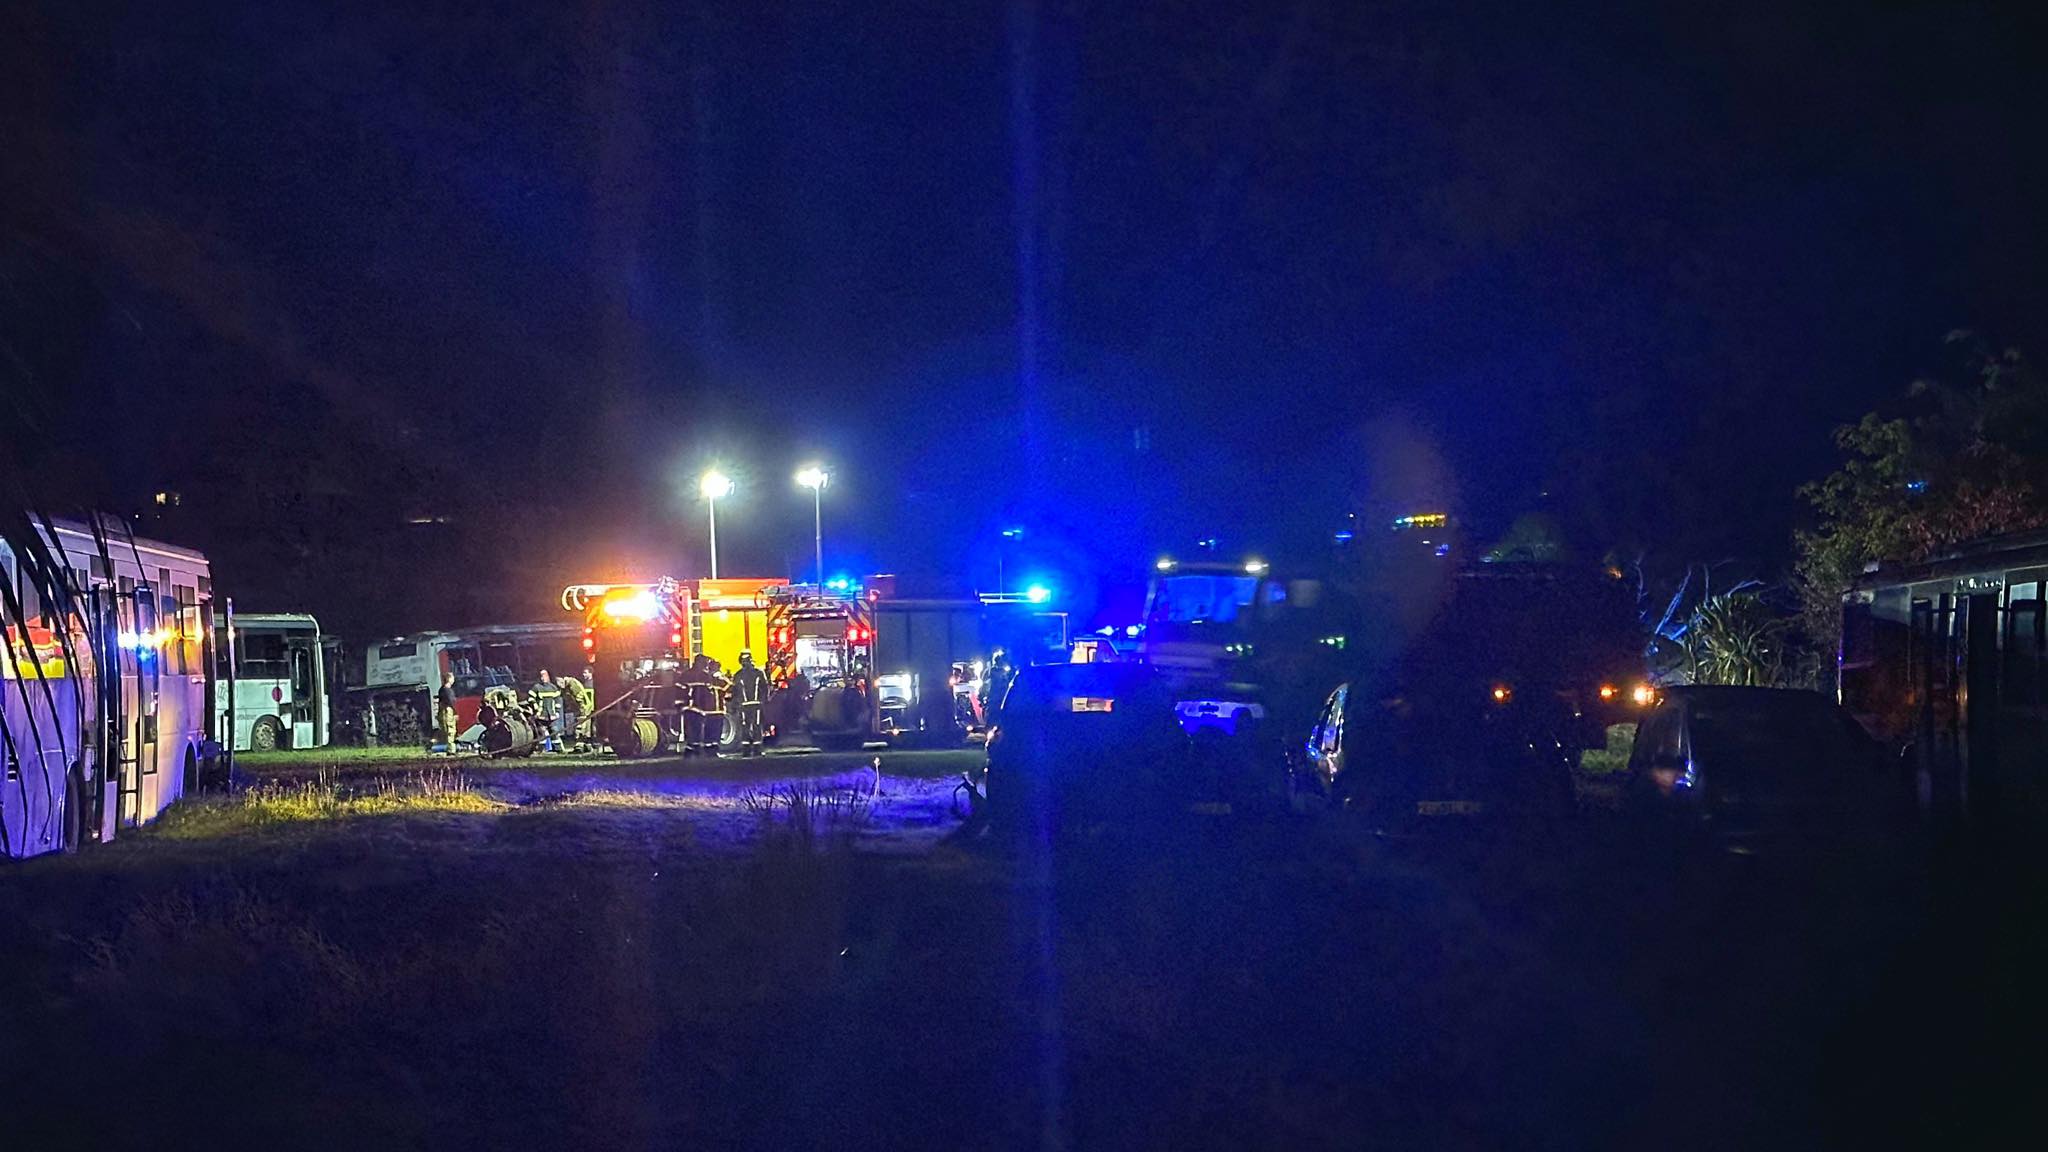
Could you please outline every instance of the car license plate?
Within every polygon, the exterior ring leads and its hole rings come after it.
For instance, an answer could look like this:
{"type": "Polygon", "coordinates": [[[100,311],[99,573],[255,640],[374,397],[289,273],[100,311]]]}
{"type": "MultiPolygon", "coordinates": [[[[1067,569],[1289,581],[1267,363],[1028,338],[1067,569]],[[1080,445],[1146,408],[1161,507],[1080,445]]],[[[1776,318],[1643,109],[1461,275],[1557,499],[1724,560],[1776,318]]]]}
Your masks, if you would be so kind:
{"type": "Polygon", "coordinates": [[[1072,712],[1077,713],[1107,713],[1113,711],[1114,698],[1084,697],[1072,697],[1072,712]]]}
{"type": "Polygon", "coordinates": [[[1480,813],[1483,809],[1481,802],[1469,801],[1423,801],[1416,804],[1417,814],[1421,816],[1456,815],[1471,815],[1480,813]]]}

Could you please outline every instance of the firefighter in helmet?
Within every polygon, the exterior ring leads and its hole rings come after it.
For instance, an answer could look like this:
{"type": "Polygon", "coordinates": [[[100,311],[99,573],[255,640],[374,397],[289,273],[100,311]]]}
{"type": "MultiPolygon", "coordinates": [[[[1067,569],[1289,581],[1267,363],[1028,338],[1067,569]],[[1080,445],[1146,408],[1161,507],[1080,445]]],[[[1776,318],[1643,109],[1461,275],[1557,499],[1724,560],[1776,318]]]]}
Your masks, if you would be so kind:
{"type": "Polygon", "coordinates": [[[718,694],[723,681],[710,657],[701,653],[695,656],[685,677],[678,681],[686,690],[684,719],[686,752],[705,753],[715,751],[715,731],[711,718],[718,713],[718,694]]]}
{"type": "Polygon", "coordinates": [[[561,723],[565,700],[563,687],[554,681],[549,671],[544,668],[538,671],[538,681],[528,689],[527,704],[539,726],[539,735],[544,749],[559,750],[564,746],[561,723]]]}
{"type": "Polygon", "coordinates": [[[763,741],[763,711],[768,692],[768,677],[755,663],[751,651],[742,651],[739,656],[739,665],[731,680],[731,688],[738,715],[738,738],[743,756],[751,757],[760,755],[763,741]]]}
{"type": "Polygon", "coordinates": [[[707,657],[699,653],[676,677],[676,689],[681,708],[681,746],[685,755],[695,754],[703,747],[705,728],[705,703],[711,691],[707,657]]]}
{"type": "Polygon", "coordinates": [[[703,753],[715,755],[727,723],[727,696],[731,681],[725,674],[721,663],[715,658],[706,656],[705,660],[708,679],[708,695],[701,698],[700,705],[704,714],[703,753]]]}

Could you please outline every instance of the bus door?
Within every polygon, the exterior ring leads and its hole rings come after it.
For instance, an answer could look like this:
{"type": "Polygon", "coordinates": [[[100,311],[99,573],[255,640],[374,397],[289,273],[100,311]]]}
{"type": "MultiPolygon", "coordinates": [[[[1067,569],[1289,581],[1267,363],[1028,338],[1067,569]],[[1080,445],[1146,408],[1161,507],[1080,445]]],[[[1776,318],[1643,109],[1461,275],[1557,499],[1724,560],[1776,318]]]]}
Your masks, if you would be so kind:
{"type": "Polygon", "coordinates": [[[1997,592],[1958,596],[1963,644],[1960,673],[1961,755],[1966,791],[1975,791],[1978,811],[1989,812],[2004,806],[1997,794],[2002,783],[1996,734],[1999,666],[1997,592]]]}
{"type": "Polygon", "coordinates": [[[290,638],[287,644],[291,735],[291,748],[320,747],[327,742],[324,682],[324,673],[315,633],[290,638]]]}
{"type": "Polygon", "coordinates": [[[1959,645],[1955,627],[1956,610],[1953,596],[1945,593],[1935,597],[1915,597],[1911,604],[1913,693],[1918,705],[1914,744],[1919,767],[1921,795],[1934,812],[1952,816],[1968,812],[1968,781],[1962,771],[1961,720],[1958,697],[1959,645]]]}
{"type": "Polygon", "coordinates": [[[120,577],[118,581],[122,623],[119,690],[124,697],[122,735],[123,745],[119,759],[122,775],[120,819],[131,826],[140,826],[144,811],[154,812],[154,796],[145,796],[145,789],[154,789],[158,767],[158,708],[160,700],[160,649],[157,641],[158,619],[156,594],[152,585],[120,577]]]}

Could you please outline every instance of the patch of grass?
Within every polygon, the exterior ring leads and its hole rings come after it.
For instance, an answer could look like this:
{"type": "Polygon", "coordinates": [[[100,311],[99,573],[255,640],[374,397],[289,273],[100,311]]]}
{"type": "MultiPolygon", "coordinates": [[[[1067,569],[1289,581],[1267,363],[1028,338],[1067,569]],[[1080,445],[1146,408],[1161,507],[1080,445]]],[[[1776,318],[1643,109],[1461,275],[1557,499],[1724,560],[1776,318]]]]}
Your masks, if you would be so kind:
{"type": "Polygon", "coordinates": [[[769,834],[766,844],[782,844],[804,854],[823,848],[848,847],[873,817],[873,802],[879,786],[878,778],[875,787],[865,790],[835,787],[812,781],[798,781],[772,787],[764,791],[747,791],[738,798],[742,809],[759,820],[769,834]]]}
{"type": "Polygon", "coordinates": [[[1625,769],[1632,750],[1637,725],[1633,723],[1624,723],[1611,726],[1606,731],[1606,748],[1589,750],[1584,753],[1581,762],[1581,771],[1587,775],[1602,776],[1620,772],[1625,769]]]}
{"type": "Polygon", "coordinates": [[[381,777],[360,785],[344,785],[325,772],[313,780],[268,782],[231,796],[182,802],[169,809],[151,828],[151,834],[170,839],[202,839],[246,833],[260,829],[366,816],[433,813],[487,814],[507,811],[511,806],[477,791],[459,772],[446,768],[426,770],[397,778],[381,777]]]}
{"type": "Polygon", "coordinates": [[[237,766],[258,770],[281,768],[308,768],[326,765],[417,760],[427,755],[423,748],[416,746],[391,746],[369,747],[337,745],[319,748],[236,753],[237,766]]]}

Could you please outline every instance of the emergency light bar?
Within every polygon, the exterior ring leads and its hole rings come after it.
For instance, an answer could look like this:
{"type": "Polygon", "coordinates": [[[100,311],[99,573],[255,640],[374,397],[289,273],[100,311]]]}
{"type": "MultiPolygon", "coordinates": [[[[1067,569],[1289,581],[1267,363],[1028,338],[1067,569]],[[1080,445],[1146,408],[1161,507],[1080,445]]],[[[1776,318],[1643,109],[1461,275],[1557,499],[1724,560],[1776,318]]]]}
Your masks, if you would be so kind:
{"type": "Polygon", "coordinates": [[[607,593],[601,605],[601,611],[607,618],[620,619],[650,620],[661,612],[661,600],[653,592],[645,590],[627,591],[622,589],[607,593]]]}
{"type": "Polygon", "coordinates": [[[665,576],[655,583],[631,584],[576,584],[565,587],[560,598],[561,607],[568,612],[586,612],[594,600],[604,600],[613,590],[639,591],[663,598],[672,598],[680,587],[674,578],[665,576]]]}

